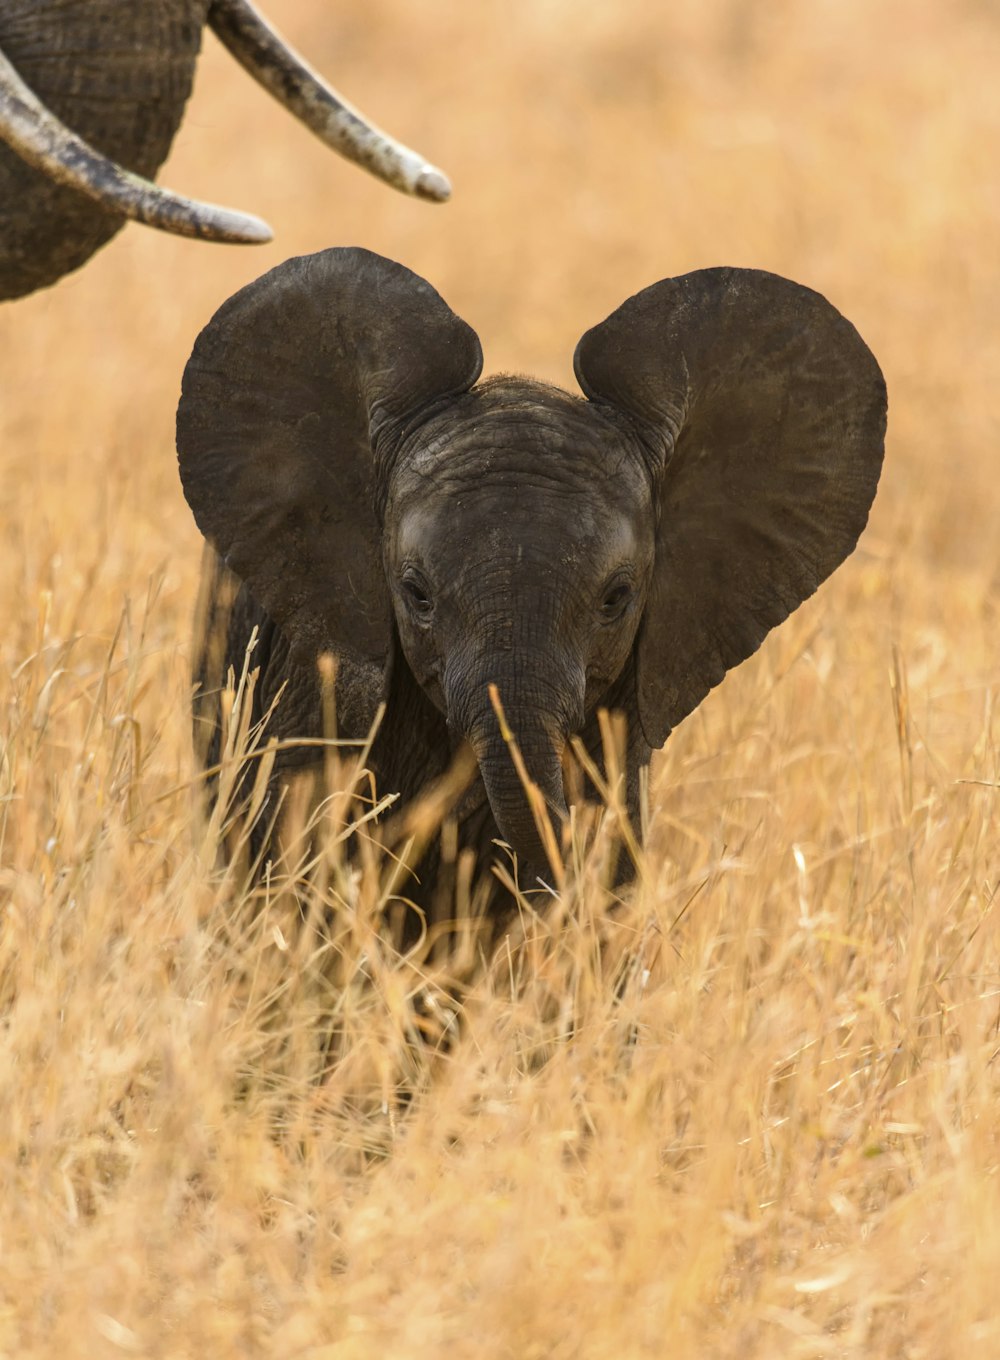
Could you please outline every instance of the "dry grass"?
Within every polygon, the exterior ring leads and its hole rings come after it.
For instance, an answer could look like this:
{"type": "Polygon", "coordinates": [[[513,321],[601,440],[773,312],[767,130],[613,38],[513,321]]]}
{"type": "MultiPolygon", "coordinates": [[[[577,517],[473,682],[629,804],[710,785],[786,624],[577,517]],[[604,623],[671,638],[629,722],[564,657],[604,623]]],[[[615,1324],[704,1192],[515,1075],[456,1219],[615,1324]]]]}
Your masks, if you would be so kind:
{"type": "Polygon", "coordinates": [[[450,169],[457,195],[446,210],[394,198],[315,148],[209,43],[187,125],[164,177],[170,184],[264,213],[278,228],[278,244],[256,252],[218,251],[130,230],[74,279],[0,314],[0,457],[3,467],[0,820],[0,1355],[378,1357],[984,1357],[999,1355],[1000,1051],[997,417],[1000,23],[986,3],[679,3],[338,4],[301,0],[284,6],[284,27],[353,97],[450,169]],[[564,904],[487,968],[467,950],[451,1047],[419,1039],[449,1025],[443,965],[400,963],[376,936],[380,866],[324,869],[345,903],[326,946],[294,929],[280,897],[249,919],[237,885],[218,873],[191,794],[186,656],[200,550],[173,467],[172,410],[192,336],[222,298],[281,257],[333,243],[364,243],[425,273],[484,336],[488,364],[567,382],[575,338],[630,293],[661,276],[716,262],[766,266],[818,287],[855,320],[886,368],[891,406],[888,463],[871,529],[849,565],[684,725],[655,764],[646,878],[622,908],[610,910],[595,858],[571,869],[564,904]]]}

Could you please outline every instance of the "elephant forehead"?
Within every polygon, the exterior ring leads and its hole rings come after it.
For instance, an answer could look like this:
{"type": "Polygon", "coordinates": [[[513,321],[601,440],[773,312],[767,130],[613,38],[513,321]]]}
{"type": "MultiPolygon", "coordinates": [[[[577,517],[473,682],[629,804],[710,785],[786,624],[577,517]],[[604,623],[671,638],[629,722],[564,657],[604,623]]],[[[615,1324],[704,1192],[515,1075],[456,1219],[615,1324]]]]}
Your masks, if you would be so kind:
{"type": "Polygon", "coordinates": [[[437,556],[460,552],[467,561],[540,562],[557,557],[570,561],[628,558],[652,538],[653,495],[644,464],[630,444],[628,432],[587,402],[556,389],[526,380],[502,379],[470,393],[415,432],[396,465],[388,496],[386,523],[391,548],[402,555],[437,556]]]}
{"type": "Polygon", "coordinates": [[[473,391],[420,429],[401,460],[400,473],[418,483],[480,485],[484,480],[513,489],[545,483],[582,490],[607,481],[628,484],[640,482],[641,464],[626,431],[600,409],[557,388],[523,379],[500,379],[473,391]]]}
{"type": "Polygon", "coordinates": [[[653,542],[652,514],[635,514],[591,489],[587,494],[554,488],[541,483],[523,482],[516,489],[491,483],[461,484],[452,481],[398,508],[390,535],[390,554],[399,561],[414,560],[448,575],[529,573],[547,576],[554,570],[606,572],[623,563],[641,558],[653,542]]]}

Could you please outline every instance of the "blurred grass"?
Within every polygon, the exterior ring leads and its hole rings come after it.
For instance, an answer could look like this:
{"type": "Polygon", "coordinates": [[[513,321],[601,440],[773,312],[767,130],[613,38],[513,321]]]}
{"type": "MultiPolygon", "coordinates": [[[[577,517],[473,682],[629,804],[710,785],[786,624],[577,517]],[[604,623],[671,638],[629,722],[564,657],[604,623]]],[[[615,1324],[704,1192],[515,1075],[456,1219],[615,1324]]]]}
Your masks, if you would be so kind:
{"type": "Polygon", "coordinates": [[[451,1356],[990,1357],[998,1354],[998,943],[997,530],[1000,22],[991,4],[600,3],[340,4],[292,0],[274,18],[347,95],[450,172],[456,197],[442,210],[395,197],[313,144],[207,39],[195,95],[163,182],[264,214],[278,231],[273,247],[227,252],[129,229],[77,276],[0,314],[0,461],[3,473],[0,805],[0,1355],[120,1355],[451,1356]],[[171,429],[181,370],[196,331],[231,291],[288,255],[336,243],[367,245],[422,272],[482,335],[489,370],[517,369],[571,385],[570,355],[581,332],[653,279],[720,262],[771,268],[820,289],[855,322],[882,362],[890,389],[889,456],[871,526],[852,561],[683,726],[654,765],[646,884],[614,911],[591,859],[572,872],[564,909],[526,927],[491,967],[469,954],[458,982],[435,960],[398,961],[375,933],[379,865],[339,869],[344,912],[326,946],[297,931],[281,897],[248,920],[237,883],[216,871],[190,794],[187,652],[200,546],[177,484],[171,429]],[[463,1022],[449,1049],[416,1037],[447,1033],[455,1004],[463,1022]]]}

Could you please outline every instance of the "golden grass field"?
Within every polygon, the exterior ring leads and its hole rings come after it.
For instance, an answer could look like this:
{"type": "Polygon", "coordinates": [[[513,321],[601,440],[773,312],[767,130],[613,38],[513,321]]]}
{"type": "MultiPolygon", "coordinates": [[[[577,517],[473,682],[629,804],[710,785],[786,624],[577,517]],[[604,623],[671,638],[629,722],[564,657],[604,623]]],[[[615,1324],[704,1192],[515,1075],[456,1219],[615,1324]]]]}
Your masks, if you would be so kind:
{"type": "Polygon", "coordinates": [[[77,276],[0,312],[0,456],[5,500],[0,555],[0,1356],[520,1360],[627,1358],[993,1360],[1000,1354],[1000,653],[1000,254],[1000,16],[983,0],[749,4],[749,0],[491,3],[287,0],[272,16],[348,96],[451,173],[456,194],[446,209],[406,201],[335,159],[281,113],[208,38],[189,115],[161,181],[268,217],[277,243],[254,251],[201,246],[130,227],[77,276]],[[760,265],[820,289],[854,321],[883,364],[891,400],[886,467],[871,523],[855,556],[681,727],[652,767],[651,824],[642,880],[618,907],[600,885],[602,844],[572,867],[564,901],[488,962],[464,955],[451,1043],[433,1042],[448,1024],[449,962],[398,959],[376,933],[384,864],[332,865],[351,907],[324,946],[280,900],[253,915],[217,861],[195,794],[187,675],[200,543],[176,480],[172,425],[181,371],[195,334],[226,295],[285,257],[331,244],[365,244],[423,273],[483,336],[488,370],[518,369],[570,385],[575,340],[628,295],[658,278],[713,264],[760,265]]]}

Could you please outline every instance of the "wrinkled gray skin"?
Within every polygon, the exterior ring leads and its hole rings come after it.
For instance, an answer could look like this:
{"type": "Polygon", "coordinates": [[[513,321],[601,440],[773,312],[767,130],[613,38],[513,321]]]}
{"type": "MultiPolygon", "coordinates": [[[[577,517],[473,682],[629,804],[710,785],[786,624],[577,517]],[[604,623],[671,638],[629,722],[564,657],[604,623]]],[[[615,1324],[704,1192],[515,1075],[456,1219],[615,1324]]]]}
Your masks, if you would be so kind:
{"type": "MultiPolygon", "coordinates": [[[[600,742],[595,719],[598,704],[629,710],[629,686],[614,692],[629,659],[646,600],[654,557],[655,511],[652,490],[637,437],[611,412],[599,413],[559,389],[509,377],[483,385],[426,423],[400,456],[387,493],[382,546],[398,638],[408,670],[446,722],[453,741],[465,737],[475,750],[497,828],[536,872],[545,864],[533,815],[516,776],[489,697],[489,684],[498,684],[505,715],[531,774],[554,813],[565,816],[561,757],[569,735],[582,732],[600,765],[600,742]]],[[[649,748],[633,721],[631,812],[637,812],[637,769],[649,758],[649,748]]]]}
{"type": "MultiPolygon", "coordinates": [[[[0,10],[0,48],[51,112],[111,158],[148,179],[156,174],[167,155],[190,92],[208,0],[180,0],[172,7],[110,2],[64,6],[53,0],[6,0],[0,10]]],[[[0,143],[0,298],[15,298],[48,285],[80,266],[124,225],[125,219],[34,169],[8,147],[0,143]]]]}
{"type": "MultiPolygon", "coordinates": [[[[886,405],[881,371],[855,330],[819,294],[759,270],[712,269],[652,285],[582,337],[574,363],[586,400],[529,379],[503,377],[479,384],[479,341],[422,279],[363,250],[332,250],[288,262],[229,299],[199,338],[185,374],[177,425],[184,492],[210,545],[209,594],[215,602],[198,648],[199,720],[213,727],[225,668],[240,670],[252,626],[259,627],[260,713],[285,682],[274,725],[281,737],[321,735],[316,659],[325,650],[338,656],[338,714],[348,735],[364,735],[382,698],[388,706],[372,755],[380,790],[415,797],[465,739],[475,749],[480,775],[460,809],[462,839],[488,864],[497,837],[516,850],[525,883],[547,870],[539,833],[487,693],[494,683],[530,774],[558,822],[567,810],[561,754],[574,733],[602,763],[596,713],[605,706],[627,717],[627,806],[637,821],[640,769],[677,723],[850,553],[867,519],[881,467],[886,405]],[[225,592],[236,577],[243,583],[231,609],[225,592]]],[[[288,755],[278,785],[312,753],[288,755]]]]}
{"type": "Polygon", "coordinates": [[[449,183],[434,167],[369,124],[301,62],[246,0],[2,0],[0,7],[0,300],[19,297],[51,284],[84,263],[131,218],[184,235],[229,242],[262,242],[271,239],[270,228],[258,218],[179,197],[150,183],[167,156],[190,92],[203,29],[206,23],[254,77],[328,145],[402,191],[439,202],[449,197],[449,183]]]}

